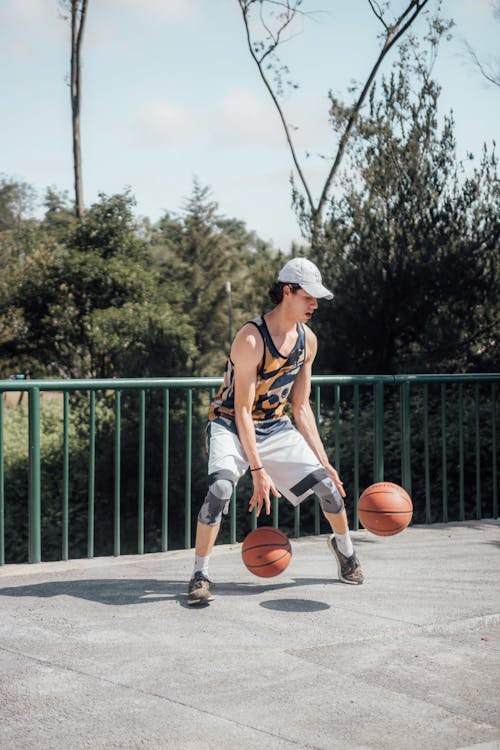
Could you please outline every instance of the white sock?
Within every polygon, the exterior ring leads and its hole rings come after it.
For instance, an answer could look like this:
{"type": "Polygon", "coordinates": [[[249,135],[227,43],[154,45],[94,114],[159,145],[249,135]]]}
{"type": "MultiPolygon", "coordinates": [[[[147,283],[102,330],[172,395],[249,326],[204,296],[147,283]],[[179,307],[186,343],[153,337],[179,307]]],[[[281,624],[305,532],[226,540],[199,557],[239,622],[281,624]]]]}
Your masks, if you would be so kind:
{"type": "Polygon", "coordinates": [[[341,553],[347,557],[350,557],[354,554],[354,550],[351,538],[349,532],[342,534],[335,533],[335,538],[337,546],[341,553]]]}
{"type": "Polygon", "coordinates": [[[193,574],[197,572],[201,572],[208,577],[208,570],[209,556],[204,557],[199,555],[195,553],[195,560],[193,574]]]}

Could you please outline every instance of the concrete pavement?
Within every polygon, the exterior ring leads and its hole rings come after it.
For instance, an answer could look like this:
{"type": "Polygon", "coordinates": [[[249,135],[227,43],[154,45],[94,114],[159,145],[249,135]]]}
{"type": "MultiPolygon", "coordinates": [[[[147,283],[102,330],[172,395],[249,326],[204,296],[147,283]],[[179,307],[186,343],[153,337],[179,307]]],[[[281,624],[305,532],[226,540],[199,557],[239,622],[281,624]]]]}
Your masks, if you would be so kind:
{"type": "Polygon", "coordinates": [[[322,748],[345,750],[456,750],[466,748],[500,750],[500,521],[480,521],[445,525],[413,526],[396,537],[376,537],[363,530],[352,534],[366,576],[365,585],[357,587],[338,583],[335,563],[322,536],[292,540],[293,558],[288,570],[275,579],[259,579],[248,573],[241,562],[240,545],[216,546],[211,565],[217,599],[208,608],[193,608],[186,605],[186,586],[192,570],[193,551],[179,551],[135,557],[0,567],[0,750],[81,750],[88,748],[202,750],[322,748]]]}

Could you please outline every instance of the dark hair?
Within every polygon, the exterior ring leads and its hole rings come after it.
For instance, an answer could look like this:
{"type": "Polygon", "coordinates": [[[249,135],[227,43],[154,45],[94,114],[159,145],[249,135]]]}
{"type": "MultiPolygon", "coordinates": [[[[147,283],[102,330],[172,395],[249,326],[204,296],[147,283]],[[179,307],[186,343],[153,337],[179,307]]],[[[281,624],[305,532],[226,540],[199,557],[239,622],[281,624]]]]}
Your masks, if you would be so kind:
{"type": "Polygon", "coordinates": [[[273,304],[277,305],[281,303],[283,298],[283,290],[284,286],[289,286],[294,294],[300,289],[300,285],[292,283],[274,282],[270,288],[268,294],[269,297],[273,303],[273,304]]]}

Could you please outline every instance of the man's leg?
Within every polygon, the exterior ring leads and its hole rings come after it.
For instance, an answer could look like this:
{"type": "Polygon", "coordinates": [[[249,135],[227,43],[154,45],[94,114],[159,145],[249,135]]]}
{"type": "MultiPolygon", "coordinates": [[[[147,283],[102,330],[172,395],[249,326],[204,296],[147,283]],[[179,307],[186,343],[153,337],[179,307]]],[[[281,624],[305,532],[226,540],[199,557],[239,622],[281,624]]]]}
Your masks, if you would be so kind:
{"type": "Polygon", "coordinates": [[[213,526],[198,521],[196,533],[195,552],[195,560],[193,572],[193,577],[197,572],[201,572],[208,577],[208,566],[210,557],[220,529],[220,522],[213,526]]]}
{"type": "Polygon", "coordinates": [[[323,513],[334,533],[328,540],[329,548],[337,560],[339,578],[342,582],[357,585],[362,584],[364,579],[358,559],[354,550],[349,530],[347,516],[343,499],[332,481],[329,477],[322,480],[313,491],[318,495],[323,513]]]}
{"type": "Polygon", "coordinates": [[[227,510],[232,495],[234,484],[227,473],[221,472],[210,476],[209,489],[204,502],[199,510],[196,535],[194,568],[188,591],[188,604],[200,604],[207,603],[213,600],[210,590],[210,580],[208,576],[208,570],[209,560],[220,529],[222,513],[227,510]]]}
{"type": "Polygon", "coordinates": [[[227,513],[235,485],[248,466],[237,436],[226,428],[211,424],[210,430],[208,471],[208,492],[198,514],[196,535],[194,568],[188,591],[188,604],[201,604],[212,601],[213,597],[210,593],[210,580],[208,576],[209,560],[219,532],[223,513],[227,513]]]}
{"type": "Polygon", "coordinates": [[[356,554],[353,547],[348,525],[347,516],[345,509],[338,513],[328,513],[323,509],[324,516],[328,521],[333,532],[332,536],[328,538],[328,544],[329,548],[336,558],[338,569],[339,578],[342,582],[357,585],[363,583],[364,577],[356,554]]]}
{"type": "Polygon", "coordinates": [[[220,523],[213,526],[198,521],[197,526],[195,551],[196,549],[196,554],[202,557],[208,557],[210,556],[216,541],[220,528],[220,523]]]}
{"type": "Polygon", "coordinates": [[[347,514],[345,508],[341,512],[337,513],[330,513],[323,511],[325,517],[328,521],[331,527],[333,532],[337,535],[344,535],[349,533],[349,530],[347,518],[347,514]]]}

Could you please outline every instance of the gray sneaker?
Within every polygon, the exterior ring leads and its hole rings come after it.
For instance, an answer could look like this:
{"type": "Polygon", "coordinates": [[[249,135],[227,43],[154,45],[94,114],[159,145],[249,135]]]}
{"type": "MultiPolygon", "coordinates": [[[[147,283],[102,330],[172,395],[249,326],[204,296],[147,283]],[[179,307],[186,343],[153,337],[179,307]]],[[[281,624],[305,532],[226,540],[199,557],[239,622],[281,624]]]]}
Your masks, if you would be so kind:
{"type": "Polygon", "coordinates": [[[210,579],[200,571],[195,573],[189,584],[187,601],[189,605],[195,605],[206,604],[210,602],[214,599],[210,592],[210,579]]]}
{"type": "Polygon", "coordinates": [[[331,551],[334,555],[337,561],[339,578],[342,582],[354,585],[358,585],[363,583],[364,577],[357,557],[355,553],[350,557],[343,555],[338,548],[334,535],[328,538],[328,545],[331,551]]]}

